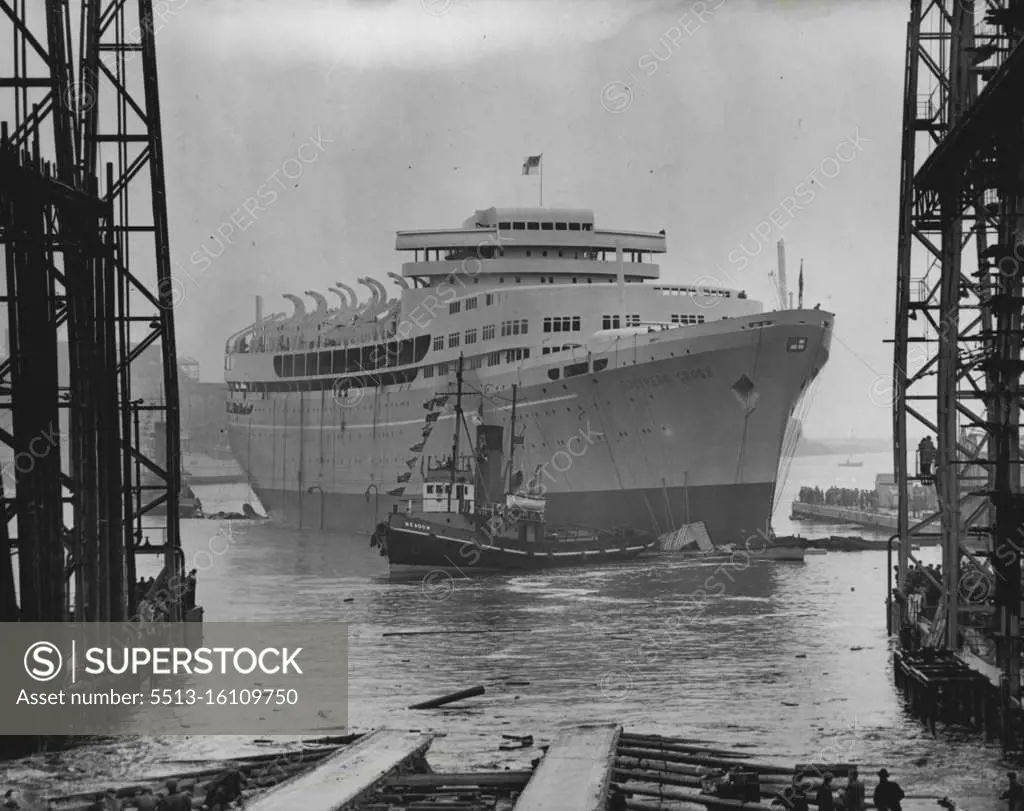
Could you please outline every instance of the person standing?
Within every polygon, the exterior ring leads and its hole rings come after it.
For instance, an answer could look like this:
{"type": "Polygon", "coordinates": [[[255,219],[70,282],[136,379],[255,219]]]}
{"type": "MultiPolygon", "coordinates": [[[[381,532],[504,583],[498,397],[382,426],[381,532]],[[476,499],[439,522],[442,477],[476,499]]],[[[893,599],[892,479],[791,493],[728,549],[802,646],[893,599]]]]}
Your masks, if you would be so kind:
{"type": "Polygon", "coordinates": [[[177,781],[172,779],[167,781],[166,786],[168,794],[163,797],[158,805],[159,811],[191,811],[192,807],[191,799],[184,793],[179,793],[177,789],[177,781]]]}
{"type": "Polygon", "coordinates": [[[830,772],[826,772],[823,776],[822,783],[817,792],[816,797],[816,803],[818,807],[818,811],[834,811],[834,790],[832,784],[833,776],[830,772]]]}
{"type": "Polygon", "coordinates": [[[932,468],[935,461],[936,453],[936,449],[930,436],[925,436],[919,443],[918,448],[920,471],[920,476],[924,479],[931,479],[932,475],[932,468]]]}
{"type": "Polygon", "coordinates": [[[610,788],[612,792],[607,807],[607,811],[627,811],[627,798],[621,786],[617,784],[612,784],[610,788]]]}
{"type": "Polygon", "coordinates": [[[865,786],[863,781],[859,779],[859,774],[857,768],[853,766],[850,770],[847,781],[847,785],[844,794],[844,800],[843,804],[846,811],[864,811],[865,807],[865,786]]]}
{"type": "Polygon", "coordinates": [[[134,800],[136,811],[156,811],[157,805],[156,798],[148,787],[137,792],[134,800]]]}
{"type": "Polygon", "coordinates": [[[873,800],[877,811],[901,811],[901,802],[905,795],[898,783],[889,780],[889,772],[883,768],[878,771],[879,781],[873,795],[873,800]]]}
{"type": "Polygon", "coordinates": [[[1015,772],[1008,773],[1009,785],[1008,789],[1001,795],[1001,799],[1008,799],[1008,811],[1024,811],[1024,787],[1019,783],[1015,772]]]}

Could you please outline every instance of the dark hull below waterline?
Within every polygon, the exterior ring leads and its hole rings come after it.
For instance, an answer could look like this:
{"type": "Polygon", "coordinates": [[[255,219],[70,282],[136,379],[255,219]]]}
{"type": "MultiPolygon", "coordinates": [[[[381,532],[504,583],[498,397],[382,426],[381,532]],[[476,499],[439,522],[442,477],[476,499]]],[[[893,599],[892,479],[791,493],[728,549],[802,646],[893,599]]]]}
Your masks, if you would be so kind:
{"type": "Polygon", "coordinates": [[[631,560],[654,548],[654,539],[608,539],[602,542],[563,542],[539,541],[529,545],[503,546],[501,541],[493,545],[474,542],[465,538],[409,530],[399,526],[390,526],[387,533],[387,557],[390,565],[400,572],[418,569],[467,572],[490,571],[528,571],[548,568],[606,564],[631,560]]]}
{"type": "MultiPolygon", "coordinates": [[[[677,529],[684,523],[703,521],[713,542],[717,545],[732,543],[742,547],[748,538],[766,530],[770,520],[775,484],[766,483],[679,488],[618,490],[572,493],[548,493],[546,513],[549,526],[576,525],[609,530],[620,527],[655,536],[677,529]]],[[[273,520],[291,526],[299,526],[301,502],[301,526],[310,529],[340,529],[368,535],[379,521],[384,520],[396,504],[404,510],[405,500],[371,492],[369,498],[362,494],[324,494],[277,490],[256,487],[256,493],[273,520]]]]}

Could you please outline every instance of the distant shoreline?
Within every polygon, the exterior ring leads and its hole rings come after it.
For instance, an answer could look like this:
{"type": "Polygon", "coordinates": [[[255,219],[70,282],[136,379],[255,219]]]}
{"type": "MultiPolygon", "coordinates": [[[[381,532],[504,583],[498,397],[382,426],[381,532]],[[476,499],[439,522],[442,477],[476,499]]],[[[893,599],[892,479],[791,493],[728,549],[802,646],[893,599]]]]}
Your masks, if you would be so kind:
{"type": "Polygon", "coordinates": [[[811,456],[836,455],[852,455],[882,453],[892,452],[891,440],[883,438],[857,440],[819,439],[802,438],[794,453],[796,457],[811,456]]]}

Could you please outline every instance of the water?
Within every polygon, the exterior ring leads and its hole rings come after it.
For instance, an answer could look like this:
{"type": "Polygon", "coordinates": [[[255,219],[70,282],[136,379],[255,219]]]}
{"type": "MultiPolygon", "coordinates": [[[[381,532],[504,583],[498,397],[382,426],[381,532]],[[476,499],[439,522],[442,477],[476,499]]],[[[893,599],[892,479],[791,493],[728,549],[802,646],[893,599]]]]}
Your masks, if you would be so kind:
{"type": "MultiPolygon", "coordinates": [[[[858,761],[872,787],[874,770],[885,764],[909,794],[950,795],[970,811],[994,808],[1007,771],[998,750],[967,731],[942,732],[935,739],[905,713],[893,686],[884,610],[886,584],[884,551],[809,556],[804,564],[738,562],[730,567],[663,560],[517,576],[470,575],[447,589],[415,580],[390,582],[383,559],[370,549],[365,535],[281,530],[265,524],[184,521],[186,556],[201,568],[199,594],[210,621],[350,622],[349,721],[356,730],[380,726],[434,730],[447,734],[432,746],[430,761],[438,769],[527,767],[538,751],[499,752],[500,734],[532,734],[537,744],[547,743],[560,725],[613,719],[633,730],[751,744],[773,761],[858,761]],[[457,707],[418,712],[405,709],[409,704],[480,683],[488,692],[457,707]],[[383,637],[387,631],[444,629],[470,631],[512,628],[505,632],[383,637]],[[702,613],[695,610],[688,595],[701,588],[713,594],[702,613]],[[673,616],[681,620],[677,628],[665,624],[673,616]]],[[[267,751],[247,738],[151,738],[88,747],[54,758],[37,757],[8,769],[8,779],[61,789],[94,788],[183,766],[180,761],[267,751]]],[[[781,534],[797,530],[807,538],[848,530],[788,523],[789,503],[801,485],[870,487],[887,460],[864,457],[863,469],[836,468],[837,457],[796,458],[777,509],[776,530],[781,534]]]]}

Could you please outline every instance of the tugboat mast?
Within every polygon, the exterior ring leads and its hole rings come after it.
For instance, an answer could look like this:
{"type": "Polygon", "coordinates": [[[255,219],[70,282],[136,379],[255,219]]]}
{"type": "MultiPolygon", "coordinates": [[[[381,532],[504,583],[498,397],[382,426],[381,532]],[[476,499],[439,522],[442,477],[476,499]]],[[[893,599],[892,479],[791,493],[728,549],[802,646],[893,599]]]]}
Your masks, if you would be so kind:
{"type": "Polygon", "coordinates": [[[456,470],[458,462],[459,448],[459,438],[462,425],[463,415],[461,402],[463,379],[463,362],[464,356],[460,352],[456,374],[456,381],[457,385],[456,392],[455,427],[453,435],[452,460],[450,482],[447,504],[447,511],[451,513],[452,497],[456,483],[456,470]]]}

